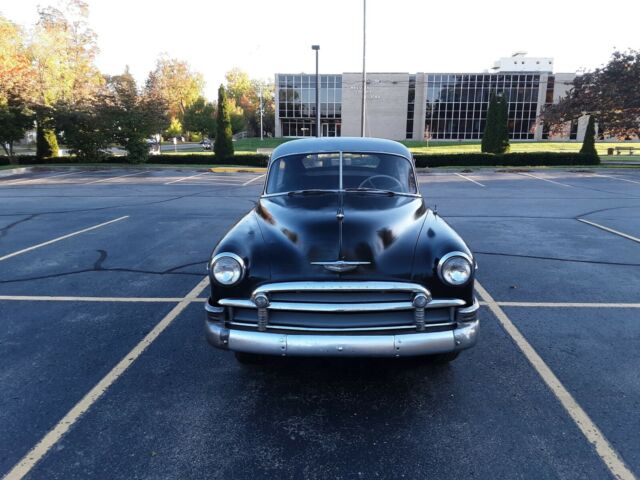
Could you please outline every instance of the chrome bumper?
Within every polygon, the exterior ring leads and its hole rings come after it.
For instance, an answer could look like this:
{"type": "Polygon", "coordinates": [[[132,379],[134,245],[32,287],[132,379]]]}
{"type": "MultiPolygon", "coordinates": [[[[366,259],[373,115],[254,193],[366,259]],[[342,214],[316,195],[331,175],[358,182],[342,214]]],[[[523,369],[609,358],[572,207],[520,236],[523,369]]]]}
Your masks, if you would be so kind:
{"type": "Polygon", "coordinates": [[[206,337],[210,344],[218,348],[249,353],[280,356],[387,357],[401,357],[427,355],[457,351],[472,347],[476,343],[479,327],[478,319],[468,322],[459,323],[456,329],[438,332],[421,332],[393,335],[326,335],[286,334],[230,329],[223,327],[222,323],[206,320],[206,337]]]}

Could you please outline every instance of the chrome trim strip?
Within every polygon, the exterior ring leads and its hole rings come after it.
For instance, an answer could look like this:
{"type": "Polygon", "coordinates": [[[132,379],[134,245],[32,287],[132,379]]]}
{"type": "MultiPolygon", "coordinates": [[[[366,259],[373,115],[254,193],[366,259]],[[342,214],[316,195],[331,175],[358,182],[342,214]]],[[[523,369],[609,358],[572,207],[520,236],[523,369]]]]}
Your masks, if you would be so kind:
{"type": "Polygon", "coordinates": [[[339,260],[337,261],[330,261],[310,262],[310,264],[322,266],[326,269],[330,271],[337,272],[345,272],[354,270],[362,265],[370,265],[371,262],[361,261],[345,261],[339,260]]]}
{"type": "Polygon", "coordinates": [[[461,286],[465,285],[470,281],[473,276],[474,270],[474,261],[472,257],[463,252],[457,251],[452,251],[443,256],[439,261],[437,265],[437,272],[438,276],[446,285],[453,286],[461,286]],[[464,257],[469,263],[471,268],[471,272],[469,278],[464,283],[460,284],[451,284],[445,280],[442,274],[442,268],[445,262],[449,259],[456,256],[464,257]]]}
{"type": "MultiPolygon", "coordinates": [[[[413,325],[386,326],[384,327],[357,327],[335,328],[307,327],[299,327],[279,325],[270,324],[267,328],[275,330],[303,331],[320,332],[361,332],[378,331],[401,330],[415,330],[417,326],[413,325]]],[[[257,328],[257,323],[235,322],[227,322],[227,325],[244,327],[249,328],[257,328]]],[[[426,324],[427,327],[439,327],[455,325],[455,322],[446,322],[444,323],[438,323],[426,324]]]]}
{"type": "MultiPolygon", "coordinates": [[[[328,193],[364,193],[362,192],[344,190],[323,189],[323,192],[328,193]]],[[[280,192],[276,193],[265,194],[261,195],[261,198],[269,198],[279,196],[286,196],[291,192],[280,192]]],[[[421,198],[420,194],[411,193],[407,193],[393,192],[397,196],[401,196],[417,198],[421,198]]]]}
{"type": "MultiPolygon", "coordinates": [[[[330,313],[353,312],[399,311],[404,310],[414,310],[412,302],[391,302],[369,303],[314,303],[292,302],[272,302],[266,309],[273,310],[330,313]]],[[[431,309],[453,307],[457,307],[465,304],[464,300],[458,299],[435,299],[426,305],[425,309],[431,309]]],[[[250,300],[229,298],[231,299],[221,299],[218,303],[223,306],[255,309],[258,307],[250,300]]]]}
{"type": "Polygon", "coordinates": [[[468,348],[476,342],[479,322],[475,321],[456,329],[438,332],[413,333],[393,335],[324,335],[302,334],[286,334],[228,329],[215,322],[206,321],[206,335],[209,342],[215,347],[250,353],[285,356],[344,356],[355,357],[359,356],[388,357],[414,356],[444,353],[468,348]]]}
{"type": "Polygon", "coordinates": [[[372,281],[302,281],[300,282],[283,282],[267,284],[263,284],[254,290],[253,295],[259,293],[299,291],[338,291],[342,292],[347,291],[354,292],[359,291],[364,292],[368,291],[407,292],[430,294],[428,290],[420,284],[400,282],[372,281]]]}
{"type": "Polygon", "coordinates": [[[479,303],[476,297],[474,297],[473,305],[472,306],[458,309],[457,313],[462,315],[466,314],[470,314],[476,312],[480,307],[479,303]]]}
{"type": "MultiPolygon", "coordinates": [[[[314,303],[292,302],[271,302],[267,309],[272,310],[279,310],[305,312],[340,313],[341,312],[373,312],[382,310],[387,311],[410,310],[414,308],[411,302],[394,302],[372,303],[314,303]]],[[[257,308],[252,301],[243,299],[221,299],[218,303],[225,306],[231,306],[243,308],[257,308]]]]}
{"type": "Polygon", "coordinates": [[[219,307],[210,305],[208,301],[206,302],[205,303],[205,311],[210,312],[208,313],[220,314],[224,313],[224,307],[219,307]]]}

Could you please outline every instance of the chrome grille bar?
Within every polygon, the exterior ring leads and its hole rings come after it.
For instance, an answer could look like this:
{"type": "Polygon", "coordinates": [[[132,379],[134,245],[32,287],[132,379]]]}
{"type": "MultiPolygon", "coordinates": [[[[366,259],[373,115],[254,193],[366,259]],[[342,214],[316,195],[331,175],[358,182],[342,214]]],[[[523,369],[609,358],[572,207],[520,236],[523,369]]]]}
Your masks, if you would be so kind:
{"type": "MultiPolygon", "coordinates": [[[[334,313],[390,311],[413,310],[414,308],[411,302],[390,302],[368,303],[313,303],[291,302],[271,302],[267,309],[274,310],[279,310],[309,312],[334,313]]],[[[423,308],[428,309],[432,309],[452,307],[457,307],[465,305],[465,301],[460,299],[434,299],[423,308]]],[[[223,306],[232,307],[255,309],[257,308],[253,301],[244,299],[221,299],[218,303],[223,306]]]]}
{"type": "Polygon", "coordinates": [[[262,285],[254,290],[253,295],[260,293],[300,291],[311,291],[364,292],[369,291],[392,292],[408,292],[429,294],[429,291],[421,285],[415,283],[372,281],[305,281],[301,282],[286,282],[267,284],[262,285]]]}

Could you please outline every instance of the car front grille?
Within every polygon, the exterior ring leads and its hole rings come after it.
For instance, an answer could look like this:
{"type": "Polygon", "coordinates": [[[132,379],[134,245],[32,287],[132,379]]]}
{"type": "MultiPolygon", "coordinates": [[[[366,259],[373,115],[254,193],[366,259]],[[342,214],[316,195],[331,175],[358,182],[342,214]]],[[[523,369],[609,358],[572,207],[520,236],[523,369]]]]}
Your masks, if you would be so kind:
{"type": "Polygon", "coordinates": [[[452,328],[455,322],[455,308],[466,304],[462,299],[433,299],[423,308],[415,308],[412,302],[415,295],[423,294],[431,298],[429,291],[419,284],[399,282],[288,282],[262,285],[255,290],[251,299],[222,298],[218,303],[226,308],[226,322],[233,327],[263,330],[278,330],[326,332],[376,332],[387,333],[394,330],[416,330],[452,328]],[[253,300],[257,294],[266,294],[270,304],[265,308],[258,308],[253,300]]]}

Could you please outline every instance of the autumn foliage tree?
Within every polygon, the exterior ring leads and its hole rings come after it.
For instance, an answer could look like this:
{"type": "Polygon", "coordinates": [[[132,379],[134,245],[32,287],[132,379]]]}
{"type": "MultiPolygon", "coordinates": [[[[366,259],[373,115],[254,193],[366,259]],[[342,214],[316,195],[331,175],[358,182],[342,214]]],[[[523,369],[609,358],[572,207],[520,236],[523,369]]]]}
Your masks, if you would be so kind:
{"type": "Polygon", "coordinates": [[[234,131],[246,130],[252,136],[260,136],[260,92],[262,92],[263,128],[266,132],[274,133],[275,123],[275,90],[273,84],[251,79],[247,73],[235,67],[225,74],[227,92],[232,106],[231,119],[234,131]]]}
{"type": "Polygon", "coordinates": [[[0,142],[6,154],[12,163],[16,160],[13,147],[15,142],[23,138],[27,130],[33,127],[34,123],[32,113],[25,102],[25,98],[29,95],[33,83],[33,71],[31,67],[27,47],[24,42],[24,34],[19,27],[0,15],[0,142]]]}
{"type": "Polygon", "coordinates": [[[567,95],[556,104],[548,106],[543,113],[544,121],[558,129],[586,114],[590,115],[598,125],[599,131],[605,135],[626,138],[640,135],[640,50],[630,50],[623,52],[615,51],[607,64],[590,72],[576,76],[567,95]]]}
{"type": "Polygon", "coordinates": [[[157,61],[155,68],[149,75],[146,86],[147,90],[166,104],[168,109],[168,114],[174,127],[171,134],[176,135],[175,128],[179,125],[181,130],[184,123],[184,115],[188,108],[202,96],[204,85],[203,76],[199,73],[192,71],[188,62],[162,55],[157,61]]]}
{"type": "Polygon", "coordinates": [[[91,101],[102,83],[102,76],[95,65],[95,58],[98,52],[96,36],[88,24],[88,5],[82,0],[68,0],[63,11],[53,7],[40,8],[38,12],[39,18],[34,30],[29,50],[31,63],[34,73],[34,81],[29,101],[36,114],[37,136],[37,157],[56,155],[57,143],[54,132],[55,124],[53,113],[59,103],[73,107],[78,104],[91,101]]]}

